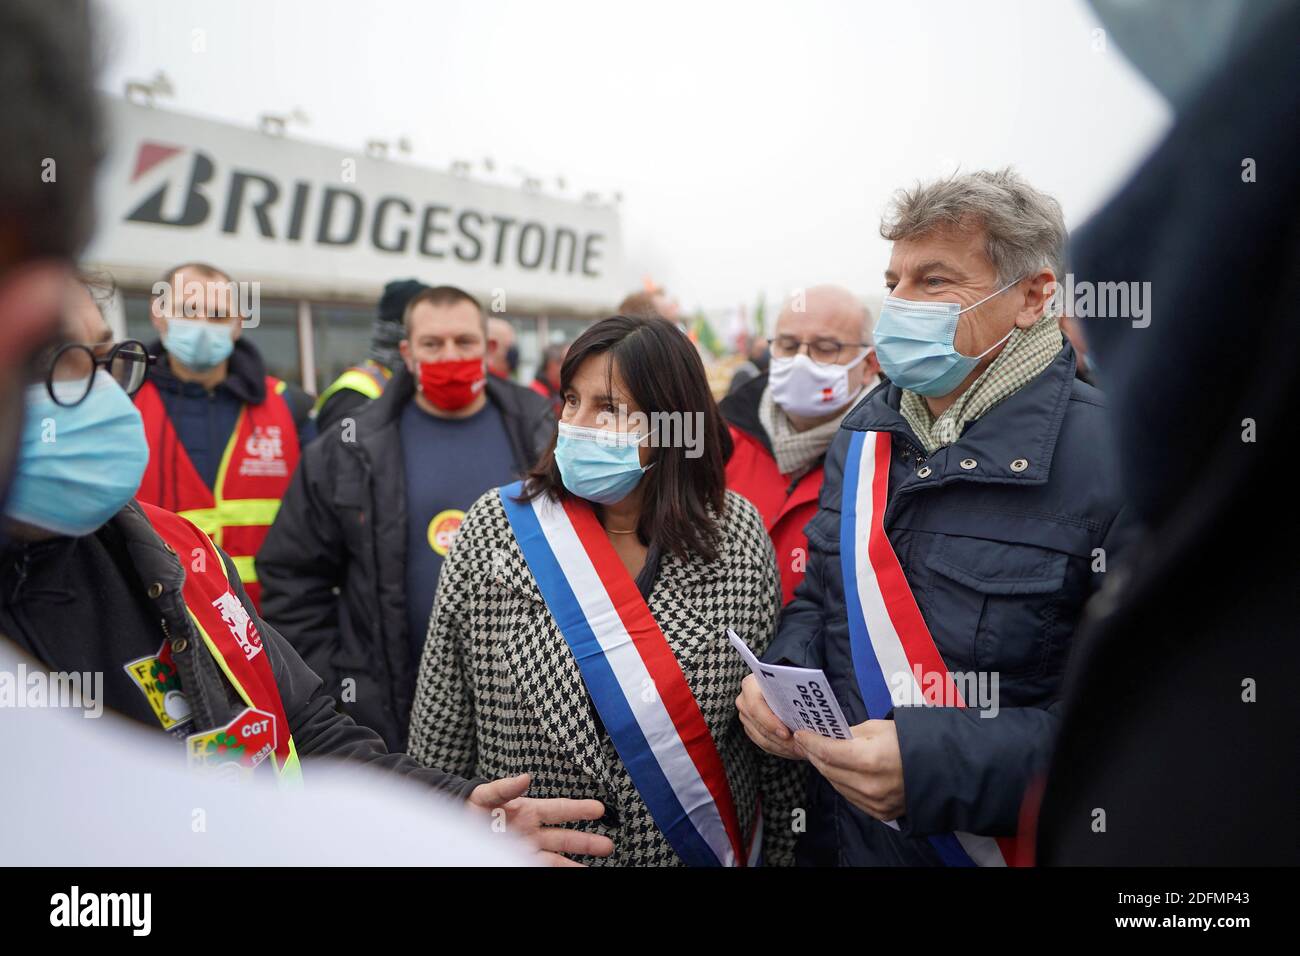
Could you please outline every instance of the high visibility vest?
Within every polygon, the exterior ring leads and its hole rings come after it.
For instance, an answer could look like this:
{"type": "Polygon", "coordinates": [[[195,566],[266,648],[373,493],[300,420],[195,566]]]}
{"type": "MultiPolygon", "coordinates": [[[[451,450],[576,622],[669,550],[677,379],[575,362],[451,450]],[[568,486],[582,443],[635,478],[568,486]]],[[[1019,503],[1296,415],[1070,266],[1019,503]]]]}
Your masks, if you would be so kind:
{"type": "Polygon", "coordinates": [[[301,767],[273,671],[256,625],[236,595],[227,576],[226,567],[210,538],[194,524],[174,513],[143,503],[142,510],[156,532],[179,555],[184,556],[185,579],[182,596],[192,623],[224,674],[246,705],[274,718],[273,748],[269,758],[282,783],[296,783],[301,781],[301,767]],[[204,560],[196,560],[201,550],[204,560]]]}
{"type": "Polygon", "coordinates": [[[269,376],[266,380],[266,399],[260,404],[243,406],[222,457],[213,489],[205,484],[179,440],[154,383],[148,380],[134,398],[141,413],[150,450],[150,459],[136,496],[140,501],[176,512],[196,525],[231,557],[249,594],[260,612],[260,592],[254,560],[275,517],[299,458],[298,434],[291,410],[282,396],[286,383],[269,376]]]}
{"type": "Polygon", "coordinates": [[[331,396],[343,389],[349,389],[357,392],[372,400],[380,397],[393,372],[375,362],[367,361],[366,363],[348,368],[318,397],[314,410],[317,414],[331,396]]]}

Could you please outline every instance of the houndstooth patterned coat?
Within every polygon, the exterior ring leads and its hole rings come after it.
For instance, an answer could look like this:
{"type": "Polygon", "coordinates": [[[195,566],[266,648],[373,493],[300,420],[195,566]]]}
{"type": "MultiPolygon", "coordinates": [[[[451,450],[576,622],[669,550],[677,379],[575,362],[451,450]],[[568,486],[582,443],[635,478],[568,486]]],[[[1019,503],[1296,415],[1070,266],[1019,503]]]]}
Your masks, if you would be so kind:
{"type": "MultiPolygon", "coordinates": [[[[426,765],[466,776],[492,779],[524,772],[534,774],[529,796],[595,798],[606,804],[606,818],[576,827],[611,837],[615,846],[613,857],[579,859],[594,865],[684,865],[652,819],[595,712],[577,666],[524,560],[495,489],[483,495],[467,512],[441,574],[418,678],[408,752],[426,765]]],[[[747,668],[725,638],[730,625],[761,655],[772,638],[780,605],[780,587],[772,546],[756,509],[741,496],[728,491],[716,562],[665,554],[647,604],[681,666],[723,760],[746,842],[753,831],[756,799],[762,797],[765,863],[788,866],[793,854],[792,809],[803,800],[803,764],[768,756],[753,745],[744,734],[734,703],[747,668]]]]}

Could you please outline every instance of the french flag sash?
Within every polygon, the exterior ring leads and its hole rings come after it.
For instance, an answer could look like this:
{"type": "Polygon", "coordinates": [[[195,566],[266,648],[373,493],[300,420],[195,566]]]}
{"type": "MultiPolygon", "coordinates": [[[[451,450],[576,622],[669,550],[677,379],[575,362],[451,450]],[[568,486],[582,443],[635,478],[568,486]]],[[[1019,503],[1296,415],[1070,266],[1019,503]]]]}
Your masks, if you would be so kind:
{"type": "Polygon", "coordinates": [[[743,841],[735,806],[719,753],[678,662],[634,582],[614,550],[589,503],[573,499],[560,503],[544,494],[530,502],[518,502],[522,482],[499,488],[499,496],[521,551],[549,609],[573,655],[587,689],[617,751],[654,820],[678,855],[690,866],[753,866],[761,846],[760,825],[756,819],[749,855],[743,841]]]}
{"type": "MultiPolygon", "coordinates": [[[[902,704],[913,706],[966,706],[918,608],[899,561],[885,532],[884,519],[888,498],[891,437],[888,432],[854,432],[844,465],[841,532],[841,558],[853,667],[869,719],[883,719],[896,705],[889,686],[894,682],[902,704]]],[[[1004,866],[1016,860],[1014,838],[996,838],[957,832],[927,837],[946,866],[1004,866]]]]}

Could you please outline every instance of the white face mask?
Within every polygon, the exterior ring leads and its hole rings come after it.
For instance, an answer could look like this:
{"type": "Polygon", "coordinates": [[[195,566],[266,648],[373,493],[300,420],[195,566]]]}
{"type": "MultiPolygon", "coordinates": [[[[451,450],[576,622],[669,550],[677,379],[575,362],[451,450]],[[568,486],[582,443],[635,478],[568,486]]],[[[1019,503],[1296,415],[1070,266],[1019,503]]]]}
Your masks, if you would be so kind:
{"type": "Polygon", "coordinates": [[[820,418],[841,410],[862,393],[862,387],[850,395],[847,371],[863,359],[865,352],[847,365],[819,365],[801,352],[790,358],[771,358],[769,382],[774,402],[789,414],[805,418],[820,418]]]}

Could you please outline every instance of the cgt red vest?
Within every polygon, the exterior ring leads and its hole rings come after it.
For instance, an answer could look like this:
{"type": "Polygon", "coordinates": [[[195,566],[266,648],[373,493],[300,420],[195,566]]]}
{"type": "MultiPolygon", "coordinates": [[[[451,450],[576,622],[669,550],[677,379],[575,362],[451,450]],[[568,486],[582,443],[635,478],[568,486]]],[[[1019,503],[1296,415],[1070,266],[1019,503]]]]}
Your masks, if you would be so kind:
{"type": "Polygon", "coordinates": [[[778,471],[775,459],[757,439],[733,425],[729,429],[735,448],[726,468],[727,487],[748,499],[758,510],[774,545],[781,579],[783,605],[789,603],[797,586],[803,579],[807,562],[808,543],[803,529],[816,513],[824,472],[823,464],[817,465],[790,487],[792,483],[778,471]]]}
{"type": "Polygon", "coordinates": [[[192,759],[205,764],[228,762],[251,768],[269,759],[282,783],[300,783],[301,775],[299,760],[274,674],[255,623],[230,586],[223,560],[207,535],[181,516],[142,502],[141,508],[155,531],[177,555],[184,556],[185,574],[182,597],[196,631],[248,709],[227,727],[193,735],[187,740],[192,759]],[[195,560],[202,551],[203,561],[195,560]]]}
{"type": "Polygon", "coordinates": [[[210,489],[202,480],[176,434],[155,383],[146,381],[134,398],[141,412],[151,457],[136,495],[138,500],[181,514],[213,539],[233,560],[251,599],[260,612],[260,592],[254,560],[276,515],[299,458],[297,431],[291,410],[283,398],[285,383],[268,375],[266,379],[266,398],[260,405],[243,405],[220,463],[215,488],[210,489]]]}

